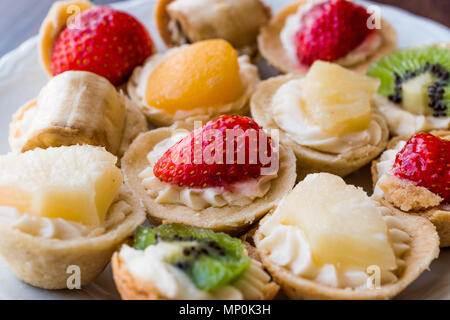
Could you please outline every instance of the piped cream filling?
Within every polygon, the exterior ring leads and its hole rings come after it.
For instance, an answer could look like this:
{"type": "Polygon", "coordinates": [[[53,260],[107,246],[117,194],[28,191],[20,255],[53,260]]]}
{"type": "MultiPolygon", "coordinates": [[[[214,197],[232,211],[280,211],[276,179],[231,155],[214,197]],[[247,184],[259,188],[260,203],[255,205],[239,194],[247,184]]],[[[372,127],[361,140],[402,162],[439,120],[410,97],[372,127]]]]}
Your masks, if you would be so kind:
{"type": "Polygon", "coordinates": [[[122,246],[119,254],[121,259],[124,261],[130,273],[134,276],[147,282],[157,289],[160,294],[165,297],[170,299],[191,300],[240,300],[245,299],[252,300],[264,298],[263,287],[270,282],[270,277],[263,269],[262,264],[253,259],[249,269],[235,282],[211,292],[208,292],[198,289],[190,279],[184,272],[172,265],[166,262],[172,257],[179,254],[183,247],[186,243],[159,242],[158,244],[147,247],[145,250],[136,250],[126,245],[122,246]]]}
{"type": "MultiPolygon", "coordinates": [[[[331,287],[340,288],[366,289],[370,275],[368,274],[368,270],[361,269],[347,270],[341,270],[332,264],[327,264],[320,266],[315,263],[313,257],[310,245],[304,233],[299,227],[290,225],[283,225],[277,220],[276,212],[261,225],[260,231],[266,236],[259,244],[262,249],[267,251],[270,259],[278,265],[287,269],[297,276],[311,280],[331,287]]],[[[401,221],[397,218],[389,215],[388,209],[380,207],[380,212],[384,212],[383,218],[389,230],[389,238],[396,257],[397,268],[394,270],[381,270],[381,275],[380,284],[383,285],[395,282],[405,265],[404,257],[410,248],[409,244],[410,238],[408,234],[401,229],[401,221]]]]}
{"type": "Polygon", "coordinates": [[[226,189],[222,187],[196,188],[180,187],[176,185],[164,182],[155,177],[153,170],[154,165],[169,148],[188,134],[185,132],[179,132],[170,137],[159,142],[147,156],[149,164],[139,175],[142,184],[152,198],[159,204],[174,204],[183,205],[195,210],[201,210],[210,207],[223,207],[227,205],[236,206],[244,206],[250,204],[257,198],[263,197],[270,189],[271,185],[271,181],[277,177],[277,171],[269,175],[262,175],[256,179],[252,178],[239,182],[234,183],[226,189]]]}
{"type": "Polygon", "coordinates": [[[123,221],[126,217],[132,211],[132,207],[124,200],[113,203],[108,213],[103,226],[99,228],[89,227],[79,223],[59,218],[54,218],[38,217],[20,213],[16,208],[10,207],[0,206],[0,224],[8,226],[8,227],[33,236],[48,239],[71,240],[94,237],[104,234],[109,230],[123,221]]]}
{"type": "Polygon", "coordinates": [[[366,145],[378,145],[382,138],[382,129],[381,124],[384,120],[378,115],[374,113],[367,129],[361,131],[348,133],[339,137],[330,135],[326,133],[317,125],[311,122],[305,114],[301,106],[301,102],[305,99],[302,87],[303,79],[293,79],[282,85],[276,92],[271,101],[273,118],[279,127],[293,140],[300,145],[309,147],[319,151],[336,154],[347,152],[366,145]]]}

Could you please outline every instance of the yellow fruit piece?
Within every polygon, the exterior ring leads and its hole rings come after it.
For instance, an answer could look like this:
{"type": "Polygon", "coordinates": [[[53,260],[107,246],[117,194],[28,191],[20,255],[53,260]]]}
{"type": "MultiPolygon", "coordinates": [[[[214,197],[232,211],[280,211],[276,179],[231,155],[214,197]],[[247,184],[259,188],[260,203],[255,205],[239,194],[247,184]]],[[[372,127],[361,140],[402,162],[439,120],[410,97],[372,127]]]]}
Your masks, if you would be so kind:
{"type": "Polygon", "coordinates": [[[201,108],[220,106],[234,101],[242,95],[243,87],[239,73],[239,65],[236,52],[226,40],[208,40],[195,43],[173,54],[156,67],[147,80],[146,101],[151,106],[173,114],[178,110],[189,110],[201,108]]]}
{"type": "Polygon", "coordinates": [[[2,173],[0,177],[0,206],[16,207],[21,213],[39,217],[58,218],[81,223],[88,226],[97,227],[103,224],[108,210],[117,194],[123,182],[122,172],[115,165],[117,158],[103,148],[86,145],[75,145],[66,147],[39,149],[20,154],[10,154],[0,157],[0,169],[2,173]]]}
{"type": "Polygon", "coordinates": [[[309,241],[314,262],[319,266],[331,263],[341,270],[361,269],[366,270],[367,266],[376,265],[383,270],[392,270],[396,268],[396,258],[389,239],[388,230],[376,203],[370,199],[363,190],[351,185],[346,185],[342,178],[328,173],[309,174],[303,181],[299,183],[280,205],[278,213],[281,223],[287,225],[295,225],[302,229],[309,241]]]}
{"type": "Polygon", "coordinates": [[[305,113],[312,122],[320,126],[323,131],[335,136],[340,136],[350,132],[360,131],[367,128],[370,122],[371,116],[371,100],[378,89],[379,83],[378,79],[371,78],[346,69],[336,64],[320,61],[316,61],[312,66],[306,76],[302,85],[305,97],[303,105],[305,113]]]}

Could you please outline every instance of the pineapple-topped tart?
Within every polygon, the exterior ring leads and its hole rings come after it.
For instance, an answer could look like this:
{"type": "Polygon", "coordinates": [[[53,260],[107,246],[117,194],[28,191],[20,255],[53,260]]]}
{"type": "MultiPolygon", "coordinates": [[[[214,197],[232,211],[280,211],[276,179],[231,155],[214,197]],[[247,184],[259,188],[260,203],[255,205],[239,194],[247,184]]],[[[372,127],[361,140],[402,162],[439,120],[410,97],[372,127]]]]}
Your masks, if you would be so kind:
{"type": "Polygon", "coordinates": [[[385,149],[388,139],[388,130],[385,119],[377,110],[374,99],[379,85],[379,81],[344,68],[336,64],[317,60],[305,76],[291,74],[272,78],[265,81],[259,85],[251,99],[251,113],[256,122],[266,128],[278,129],[280,133],[280,141],[292,148],[297,158],[297,170],[299,178],[304,177],[306,173],[324,171],[344,176],[358,169],[368,163],[385,149]]]}
{"type": "Polygon", "coordinates": [[[58,289],[67,288],[68,280],[72,273],[68,272],[68,266],[78,266],[81,277],[81,285],[91,282],[103,271],[117,245],[133,233],[137,226],[145,220],[145,214],[139,203],[123,183],[123,176],[120,169],[116,167],[117,158],[103,148],[87,145],[76,145],[44,149],[37,148],[23,153],[10,153],[0,157],[0,169],[2,173],[0,177],[0,253],[16,276],[21,280],[34,286],[49,289],[58,289]]]}
{"type": "Polygon", "coordinates": [[[257,68],[250,63],[248,56],[244,55],[239,57],[236,51],[227,41],[219,39],[212,39],[198,42],[171,49],[164,53],[157,54],[149,58],[142,67],[136,68],[127,86],[128,94],[140,107],[151,123],[157,126],[168,126],[178,121],[189,122],[196,120],[207,121],[221,114],[245,114],[248,110],[248,101],[259,80],[257,68]]]}
{"type": "Polygon", "coordinates": [[[392,298],[404,289],[422,273],[439,254],[439,240],[434,226],[424,217],[407,215],[393,208],[385,207],[380,203],[368,197],[362,189],[346,184],[342,178],[328,173],[316,173],[309,175],[292,190],[281,202],[274,212],[262,220],[254,236],[255,244],[265,266],[289,297],[293,299],[383,299],[392,298]]]}
{"type": "Polygon", "coordinates": [[[374,186],[374,195],[388,206],[392,206],[409,214],[422,216],[430,220],[435,226],[439,234],[441,247],[450,247],[450,131],[434,131],[430,133],[422,132],[409,137],[397,136],[388,143],[388,150],[382,153],[381,157],[372,163],[372,175],[374,186]]]}
{"type": "Polygon", "coordinates": [[[122,167],[126,180],[136,195],[142,202],[153,222],[158,223],[172,222],[186,224],[196,227],[236,234],[244,231],[275,207],[280,200],[293,187],[296,178],[295,165],[295,157],[290,149],[279,143],[277,139],[269,135],[249,117],[232,115],[223,115],[191,130],[191,126],[184,123],[178,123],[174,126],[156,129],[140,135],[132,144],[122,159],[122,167]]]}

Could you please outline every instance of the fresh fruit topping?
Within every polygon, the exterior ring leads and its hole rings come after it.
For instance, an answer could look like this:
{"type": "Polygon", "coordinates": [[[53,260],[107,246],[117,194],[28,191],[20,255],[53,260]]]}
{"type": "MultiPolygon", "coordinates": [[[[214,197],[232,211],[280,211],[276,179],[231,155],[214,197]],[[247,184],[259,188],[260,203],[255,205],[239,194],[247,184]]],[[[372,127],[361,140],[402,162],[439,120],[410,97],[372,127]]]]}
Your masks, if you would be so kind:
{"type": "Polygon", "coordinates": [[[37,149],[20,154],[11,153],[0,157],[0,166],[2,173],[0,180],[0,206],[16,207],[21,213],[38,217],[59,218],[80,223],[93,227],[101,226],[112,203],[123,181],[122,173],[115,165],[117,158],[102,148],[86,145],[76,145],[76,146],[42,149],[37,149]]]}
{"type": "Polygon", "coordinates": [[[90,71],[106,78],[115,85],[120,85],[126,81],[135,67],[143,63],[146,58],[151,55],[153,46],[151,38],[147,30],[138,20],[126,13],[108,7],[98,6],[82,12],[60,34],[54,46],[51,61],[53,76],[69,70],[77,70],[90,71]]]}
{"type": "Polygon", "coordinates": [[[371,115],[371,101],[378,88],[379,81],[344,68],[336,64],[320,61],[316,61],[311,67],[302,84],[302,89],[305,97],[303,106],[307,116],[312,122],[317,124],[326,132],[334,136],[339,136],[346,133],[358,131],[366,129],[370,123],[371,115]]]}
{"type": "Polygon", "coordinates": [[[317,60],[334,61],[346,55],[362,43],[366,38],[370,34],[374,31],[367,27],[367,22],[370,16],[364,8],[346,0],[333,0],[315,5],[312,9],[304,14],[301,19],[301,27],[296,36],[297,55],[300,63],[308,66],[317,60]]]}
{"type": "Polygon", "coordinates": [[[261,168],[270,166],[270,161],[274,161],[272,155],[276,153],[272,149],[272,142],[261,127],[249,117],[224,115],[208,122],[191,133],[169,149],[157,162],[153,169],[154,175],[164,182],[193,188],[224,187],[231,183],[261,176],[261,168]]]}
{"type": "Polygon", "coordinates": [[[390,100],[395,103],[401,104],[403,108],[415,114],[424,115],[432,115],[436,117],[442,117],[449,116],[450,102],[450,49],[436,46],[431,46],[427,47],[423,47],[399,50],[391,55],[385,57],[371,65],[367,75],[381,79],[379,92],[390,100]]]}
{"type": "Polygon", "coordinates": [[[149,246],[156,245],[160,242],[169,242],[179,244],[180,248],[179,254],[172,256],[168,262],[185,272],[198,288],[207,291],[211,291],[227,285],[238,279],[250,266],[251,260],[245,254],[243,243],[238,238],[233,238],[223,233],[216,233],[212,231],[196,228],[180,224],[167,224],[156,227],[141,227],[136,231],[134,248],[138,250],[144,250],[149,246]]]}
{"type": "Polygon", "coordinates": [[[361,269],[365,270],[369,265],[377,265],[383,270],[392,270],[396,268],[396,258],[389,239],[388,229],[383,219],[378,206],[362,189],[346,184],[342,178],[328,173],[320,173],[309,175],[295,187],[289,195],[282,201],[274,214],[282,224],[297,226],[304,232],[309,242],[314,262],[319,266],[330,264],[334,265],[338,270],[361,269]]]}
{"type": "Polygon", "coordinates": [[[240,76],[237,53],[227,41],[218,39],[197,42],[182,49],[170,56],[155,68],[150,75],[147,83],[146,100],[149,105],[173,114],[178,110],[190,110],[194,109],[221,106],[234,101],[242,95],[243,87],[240,76]]]}
{"type": "Polygon", "coordinates": [[[397,153],[393,169],[393,174],[398,177],[412,181],[438,195],[448,202],[450,201],[450,141],[440,138],[428,133],[420,133],[411,137],[401,151],[397,153]]]}

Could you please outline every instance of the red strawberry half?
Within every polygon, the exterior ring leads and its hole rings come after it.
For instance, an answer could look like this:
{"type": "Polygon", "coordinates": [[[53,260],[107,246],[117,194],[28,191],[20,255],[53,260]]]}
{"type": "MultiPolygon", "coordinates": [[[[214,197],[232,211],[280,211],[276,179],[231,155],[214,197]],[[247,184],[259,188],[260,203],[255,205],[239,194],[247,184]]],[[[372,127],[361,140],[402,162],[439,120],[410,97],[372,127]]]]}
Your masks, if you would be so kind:
{"type": "Polygon", "coordinates": [[[346,0],[333,0],[316,5],[302,16],[302,22],[300,30],[296,33],[296,43],[297,55],[300,63],[309,66],[316,60],[333,61],[345,56],[363,42],[366,38],[373,30],[368,29],[367,25],[367,21],[370,16],[364,8],[346,0]]]}
{"type": "Polygon", "coordinates": [[[251,118],[239,116],[224,115],[208,122],[191,133],[169,149],[157,162],[153,169],[154,174],[162,181],[181,186],[185,186],[193,188],[224,187],[232,183],[261,176],[261,168],[270,166],[276,153],[272,145],[272,141],[258,125],[251,118]]]}
{"type": "Polygon", "coordinates": [[[90,71],[106,78],[115,85],[120,85],[126,81],[135,67],[143,63],[146,58],[151,55],[153,46],[151,38],[147,30],[138,20],[126,13],[118,11],[108,7],[98,6],[82,12],[74,18],[70,24],[60,34],[54,46],[51,61],[53,76],[69,70],[90,71]]]}
{"type": "Polygon", "coordinates": [[[450,141],[445,140],[428,133],[420,133],[411,137],[401,151],[397,154],[393,168],[393,172],[395,176],[415,182],[418,186],[422,186],[437,194],[443,198],[446,202],[450,202],[450,141]]]}

